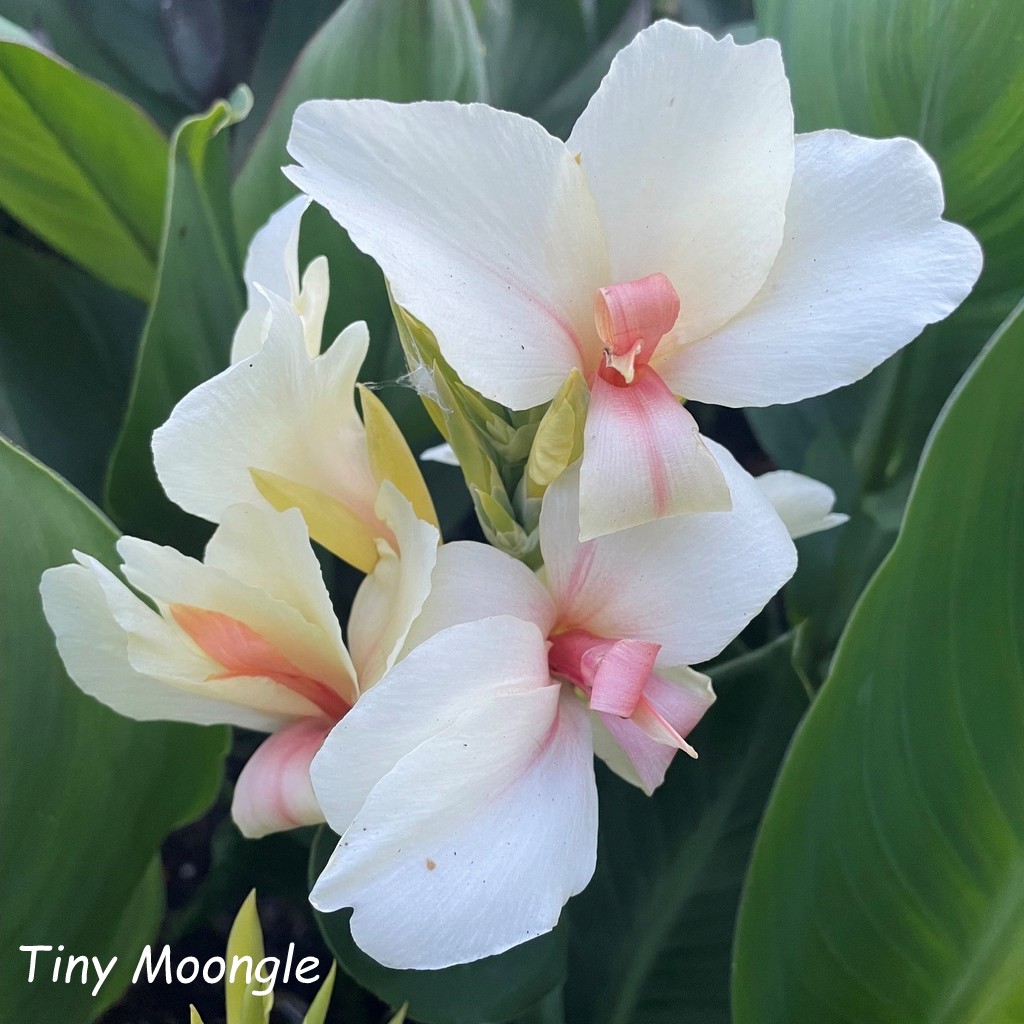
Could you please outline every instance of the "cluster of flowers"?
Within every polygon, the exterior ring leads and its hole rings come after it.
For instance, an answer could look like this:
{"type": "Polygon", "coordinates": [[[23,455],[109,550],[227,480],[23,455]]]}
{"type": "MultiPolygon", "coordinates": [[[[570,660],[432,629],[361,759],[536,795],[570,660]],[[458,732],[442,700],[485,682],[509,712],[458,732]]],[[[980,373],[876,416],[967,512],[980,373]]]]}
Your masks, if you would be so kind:
{"type": "Polygon", "coordinates": [[[833,130],[795,137],[789,91],[776,43],[741,45],[661,21],[623,50],[565,144],[525,118],[476,104],[311,101],[296,112],[286,172],[302,191],[254,237],[245,269],[250,305],[235,335],[231,366],[187,395],[152,439],[156,469],[169,498],[217,526],[202,561],[130,536],[118,543],[125,583],[87,553],[44,575],[43,605],[69,673],[81,688],[127,716],[238,725],[270,733],[238,777],[232,814],[249,837],[326,820],[342,838],[310,897],[321,910],[353,907],[353,939],[381,964],[434,969],[496,953],[553,928],[567,899],[585,887],[595,867],[598,810],[592,757],[650,794],[714,698],[709,679],[691,668],[717,656],[791,576],[797,560],[792,538],[839,522],[828,487],[787,472],[752,479],[723,447],[703,437],[678,396],[736,407],[795,401],[856,380],[962,301],[980,272],[980,250],[968,232],[944,221],[937,169],[914,142],[869,140],[833,130]],[[321,352],[329,269],[321,256],[298,275],[299,224],[310,199],[323,204],[387,275],[411,373],[464,469],[489,543],[444,543],[417,461],[377,395],[355,383],[370,342],[365,324],[353,324],[321,352]],[[311,539],[366,574],[342,635],[311,539]]]}

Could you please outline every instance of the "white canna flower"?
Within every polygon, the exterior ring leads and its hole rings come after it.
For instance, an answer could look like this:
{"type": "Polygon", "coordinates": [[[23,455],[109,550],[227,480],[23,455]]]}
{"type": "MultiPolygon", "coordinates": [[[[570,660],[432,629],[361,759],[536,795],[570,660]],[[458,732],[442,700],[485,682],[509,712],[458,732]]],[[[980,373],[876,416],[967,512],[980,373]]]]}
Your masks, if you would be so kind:
{"type": "MultiPolygon", "coordinates": [[[[299,507],[313,538],[344,560],[367,573],[377,564],[379,537],[395,540],[374,509],[381,483],[391,481],[413,505],[418,517],[437,526],[436,512],[418,466],[399,429],[381,401],[359,384],[363,418],[356,409],[357,376],[368,351],[369,334],[363,321],[347,327],[324,353],[319,352],[323,307],[304,315],[305,292],[287,297],[257,283],[255,293],[262,303],[248,310],[239,330],[257,313],[260,321],[257,344],[246,356],[184,396],[152,440],[156,472],[167,495],[187,512],[216,523],[235,504],[268,501],[277,509],[299,507]]],[[[297,231],[307,200],[294,200],[277,213],[254,238],[246,273],[264,273],[276,287],[274,255],[290,270],[277,274],[297,288],[297,231]]],[[[326,296],[326,286],[314,295],[326,296]]]]}
{"type": "Polygon", "coordinates": [[[299,164],[286,172],[308,195],[325,206],[384,270],[396,301],[431,329],[445,358],[468,386],[515,410],[550,402],[570,370],[581,370],[592,389],[581,473],[581,535],[584,539],[677,513],[728,508],[728,490],[691,417],[675,396],[736,407],[792,402],[832,390],[864,375],[964,300],[980,271],[981,251],[970,233],[941,219],[944,200],[936,167],[919,146],[906,139],[872,140],[833,130],[795,136],[789,90],[777,43],[765,39],[745,46],[664,20],[648,28],[620,53],[565,144],[528,119],[481,105],[324,100],[305,103],[296,112],[288,150],[299,164]]]}
{"type": "Polygon", "coordinates": [[[836,498],[835,492],[826,484],[801,474],[784,469],[761,474],[755,480],[782,520],[790,535],[794,540],[841,525],[849,520],[848,514],[833,511],[836,498]]]}
{"type": "Polygon", "coordinates": [[[201,562],[151,542],[125,536],[117,544],[127,585],[95,559],[75,551],[76,562],[45,571],[41,585],[43,607],[68,673],[81,689],[122,714],[140,720],[173,720],[202,724],[223,723],[273,733],[255,752],[238,779],[231,812],[243,833],[251,837],[324,820],[309,780],[309,764],[329,731],[397,659],[409,627],[425,599],[436,554],[437,530],[416,518],[407,502],[389,485],[382,486],[378,510],[398,541],[384,543],[376,569],[362,584],[349,620],[349,656],[300,513],[294,509],[279,513],[267,506],[237,505],[226,510],[201,562]]]}
{"type": "Polygon", "coordinates": [[[554,928],[566,899],[583,889],[593,872],[597,837],[597,797],[591,761],[595,752],[615,771],[649,793],[658,786],[678,749],[693,752],[684,738],[714,700],[709,679],[687,667],[718,655],[791,575],[797,563],[793,543],[758,486],[720,446],[707,442],[734,496],[731,510],[657,521],[585,542],[579,542],[579,470],[572,466],[551,485],[544,496],[539,529],[544,568],[539,575],[498,549],[469,541],[440,548],[428,598],[406,638],[406,653],[333,731],[312,764],[313,785],[325,815],[342,840],[311,893],[312,903],[325,912],[352,906],[352,937],[372,958],[394,968],[434,969],[494,954],[554,928]]]}

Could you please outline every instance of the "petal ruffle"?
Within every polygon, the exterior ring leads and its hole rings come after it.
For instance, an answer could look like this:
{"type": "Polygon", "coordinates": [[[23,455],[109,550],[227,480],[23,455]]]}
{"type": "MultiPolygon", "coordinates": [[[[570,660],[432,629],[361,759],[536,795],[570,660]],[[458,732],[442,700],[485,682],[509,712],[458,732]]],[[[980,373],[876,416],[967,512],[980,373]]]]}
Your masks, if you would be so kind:
{"type": "MultiPolygon", "coordinates": [[[[355,942],[378,962],[397,969],[437,969],[494,955],[553,929],[567,900],[586,886],[596,865],[597,800],[589,722],[583,704],[566,687],[548,686],[478,701],[446,730],[436,733],[403,757],[372,790],[313,889],[310,900],[323,911],[354,906],[351,927],[355,942]]],[[[516,652],[504,652],[504,658],[515,661],[516,652]]]]}
{"type": "Polygon", "coordinates": [[[796,569],[796,551],[782,523],[756,483],[719,444],[705,441],[720,466],[732,497],[731,511],[697,513],[651,522],[582,543],[578,540],[579,506],[579,472],[571,467],[546,492],[540,518],[540,540],[548,586],[556,602],[560,622],[606,637],[627,637],[662,644],[659,665],[699,664],[718,654],[765,605],[796,569]]]}
{"type": "Polygon", "coordinates": [[[668,276],[682,301],[677,333],[682,341],[703,337],[743,309],[764,283],[782,242],[786,201],[793,170],[793,113],[778,44],[768,40],[738,47],[729,36],[719,41],[702,31],[662,20],[638,35],[614,60],[610,70],[573,130],[567,145],[577,155],[598,205],[608,242],[612,282],[630,281],[660,272],[668,276]]]}
{"type": "Polygon", "coordinates": [[[604,237],[583,173],[565,146],[532,120],[484,106],[449,103],[394,104],[371,100],[320,100],[303,103],[296,112],[287,149],[300,165],[285,172],[305,192],[328,209],[359,248],[377,260],[390,284],[395,301],[432,329],[443,355],[466,383],[488,397],[517,410],[550,400],[572,368],[591,369],[599,356],[593,319],[593,298],[597,287],[608,283],[604,237]]]}
{"type": "Polygon", "coordinates": [[[786,213],[786,239],[763,289],[740,315],[707,338],[675,348],[663,342],[653,363],[676,393],[704,402],[737,407],[795,402],[854,382],[917,336],[926,325],[944,318],[965,299],[981,271],[982,255],[977,242],[964,228],[941,219],[944,199],[936,165],[916,143],[906,139],[872,140],[837,131],[822,131],[797,138],[795,173],[786,213]]]}
{"type": "Polygon", "coordinates": [[[655,520],[687,513],[727,510],[732,500],[720,467],[702,440],[695,420],[652,369],[641,365],[632,384],[620,387],[597,376],[594,380],[586,419],[584,449],[580,473],[580,539],[586,540],[655,520]]]}
{"type": "Polygon", "coordinates": [[[243,835],[252,839],[297,827],[322,823],[324,818],[312,788],[309,771],[311,761],[322,745],[333,725],[320,720],[302,719],[273,734],[260,745],[244,766],[236,782],[231,809],[232,816],[243,835]]]}

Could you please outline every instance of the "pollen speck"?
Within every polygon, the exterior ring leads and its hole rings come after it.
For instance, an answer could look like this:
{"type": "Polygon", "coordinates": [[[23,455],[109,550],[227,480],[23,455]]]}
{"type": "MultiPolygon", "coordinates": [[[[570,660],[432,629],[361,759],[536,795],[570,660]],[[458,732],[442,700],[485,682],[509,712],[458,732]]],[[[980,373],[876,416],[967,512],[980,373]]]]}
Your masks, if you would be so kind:
{"type": "Polygon", "coordinates": [[[427,870],[432,871],[436,869],[436,863],[433,859],[427,858],[425,863],[427,870]]]}

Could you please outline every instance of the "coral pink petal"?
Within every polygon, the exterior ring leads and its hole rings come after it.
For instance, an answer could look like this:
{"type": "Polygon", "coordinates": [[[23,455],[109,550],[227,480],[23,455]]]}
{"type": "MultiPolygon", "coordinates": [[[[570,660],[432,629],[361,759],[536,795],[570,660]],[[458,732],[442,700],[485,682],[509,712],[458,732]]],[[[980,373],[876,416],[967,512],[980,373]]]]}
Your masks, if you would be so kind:
{"type": "MultiPolygon", "coordinates": [[[[686,737],[694,729],[710,706],[714,703],[715,698],[710,686],[699,689],[676,684],[656,674],[651,674],[643,693],[643,697],[650,705],[679,736],[686,737]]],[[[698,678],[704,678],[695,673],[691,674],[698,678]]]]}
{"type": "Polygon", "coordinates": [[[170,610],[172,617],[204,653],[223,666],[225,671],[216,678],[229,678],[235,676],[264,677],[291,690],[312,703],[333,721],[338,721],[351,707],[335,690],[321,681],[310,678],[286,658],[262,636],[244,623],[223,613],[183,604],[172,604],[170,610]]]}
{"type": "Polygon", "coordinates": [[[657,519],[687,513],[727,510],[731,507],[731,496],[719,465],[702,440],[696,422],[652,368],[641,365],[632,384],[619,387],[598,375],[593,382],[586,424],[580,483],[580,539],[586,540],[657,519]]]}
{"type": "Polygon", "coordinates": [[[632,378],[633,357],[637,366],[647,363],[662,337],[672,329],[679,315],[680,303],[677,293],[665,274],[657,273],[640,279],[612,285],[598,290],[595,296],[595,320],[599,336],[606,350],[612,353],[608,363],[616,367],[620,358],[627,359],[630,372],[623,374],[629,382],[632,378]]]}
{"type": "Polygon", "coordinates": [[[661,645],[647,641],[624,639],[616,642],[600,657],[593,675],[590,705],[592,710],[627,718],[632,715],[651,675],[661,645]]]}
{"type": "Polygon", "coordinates": [[[324,818],[313,791],[309,771],[312,759],[320,749],[333,725],[318,719],[301,719],[273,734],[258,747],[243,769],[236,784],[232,806],[232,815],[242,833],[249,838],[258,838],[274,832],[322,822],[324,818]]]}
{"type": "Polygon", "coordinates": [[[663,781],[665,774],[677,752],[677,748],[651,739],[642,729],[631,720],[612,715],[602,714],[601,718],[610,733],[629,759],[646,791],[651,794],[663,781]]]}

